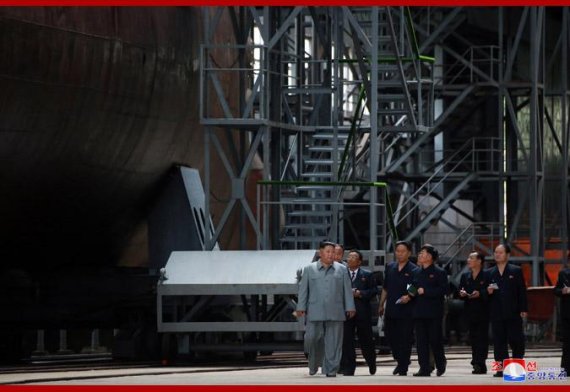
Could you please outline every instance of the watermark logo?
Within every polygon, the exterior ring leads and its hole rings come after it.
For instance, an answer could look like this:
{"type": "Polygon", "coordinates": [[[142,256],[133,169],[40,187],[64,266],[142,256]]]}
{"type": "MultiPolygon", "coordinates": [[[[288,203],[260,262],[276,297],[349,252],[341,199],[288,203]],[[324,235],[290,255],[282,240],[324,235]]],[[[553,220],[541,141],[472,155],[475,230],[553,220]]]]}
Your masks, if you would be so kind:
{"type": "Polygon", "coordinates": [[[499,372],[503,371],[502,361],[493,361],[491,364],[491,370],[494,372],[499,372]]]}
{"type": "Polygon", "coordinates": [[[567,381],[567,374],[564,368],[541,368],[534,372],[527,372],[527,381],[567,381]]]}
{"type": "Polygon", "coordinates": [[[526,379],[526,364],[524,359],[519,359],[512,358],[506,359],[503,363],[503,380],[507,382],[524,382],[526,379]]]}
{"type": "Polygon", "coordinates": [[[526,361],[523,359],[512,359],[506,359],[503,363],[499,361],[494,361],[491,363],[491,367],[494,372],[503,372],[503,380],[506,382],[543,381],[567,381],[567,371],[563,368],[539,368],[537,361],[526,361]]]}

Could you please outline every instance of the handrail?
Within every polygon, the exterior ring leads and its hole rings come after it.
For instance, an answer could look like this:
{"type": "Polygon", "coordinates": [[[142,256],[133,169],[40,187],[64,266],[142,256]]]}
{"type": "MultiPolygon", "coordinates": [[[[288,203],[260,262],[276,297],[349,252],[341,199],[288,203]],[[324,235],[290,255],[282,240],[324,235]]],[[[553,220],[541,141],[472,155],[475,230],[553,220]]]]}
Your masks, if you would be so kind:
{"type": "Polygon", "coordinates": [[[290,180],[286,181],[268,180],[258,180],[256,184],[263,186],[337,186],[356,186],[373,187],[377,188],[380,187],[385,189],[388,224],[393,238],[397,240],[398,236],[395,223],[393,219],[393,211],[389,197],[388,186],[387,182],[376,182],[354,181],[300,181],[290,180]]]}
{"type": "Polygon", "coordinates": [[[462,246],[461,246],[454,252],[452,256],[450,256],[448,261],[441,267],[444,268],[444,269],[448,267],[462,250],[465,248],[466,244],[470,243],[475,237],[474,233],[470,233],[469,237],[466,239],[462,246]]]}
{"type": "Polygon", "coordinates": [[[357,186],[380,187],[386,187],[389,185],[385,182],[376,182],[354,181],[306,181],[288,180],[284,181],[270,180],[258,180],[256,184],[263,185],[288,186],[357,186]]]}
{"type": "MultiPolygon", "coordinates": [[[[441,66],[447,65],[449,69],[445,72],[450,76],[454,70],[457,66],[461,66],[459,71],[454,75],[450,81],[445,82],[446,85],[452,85],[461,75],[463,71],[469,67],[457,59],[453,64],[441,64],[441,66]]],[[[434,85],[434,86],[443,85],[444,81],[443,77],[438,78],[434,85]]],[[[471,49],[469,48],[459,57],[465,58],[471,49]]]]}
{"type": "Polygon", "coordinates": [[[398,238],[398,234],[396,226],[393,218],[394,216],[394,212],[391,203],[388,191],[388,190],[387,186],[385,189],[386,191],[385,195],[386,199],[386,203],[388,220],[389,225],[392,235],[393,239],[392,243],[396,243],[399,239],[398,238]]]}
{"type": "Polygon", "coordinates": [[[354,117],[351,126],[348,138],[346,142],[341,161],[339,166],[338,173],[338,178],[340,178],[344,168],[348,155],[351,143],[353,139],[357,128],[356,124],[359,116],[358,124],[360,127],[364,113],[363,102],[366,94],[365,89],[363,84],[360,89],[357,105],[354,112],[354,117]]]}
{"type": "Polygon", "coordinates": [[[428,62],[435,62],[435,58],[433,57],[420,54],[420,52],[417,37],[413,25],[413,21],[411,13],[410,7],[405,7],[406,26],[413,45],[414,54],[416,55],[416,59],[428,62]]]}
{"type": "Polygon", "coordinates": [[[462,238],[464,234],[471,230],[474,225],[473,221],[471,224],[470,224],[461,231],[456,237],[454,241],[450,244],[448,246],[441,254],[441,256],[446,255],[453,246],[462,238]]]}
{"type": "Polygon", "coordinates": [[[281,175],[281,180],[284,178],[287,172],[288,166],[289,168],[289,163],[291,160],[293,153],[293,146],[297,144],[298,135],[300,134],[296,133],[295,132],[294,139],[289,148],[289,154],[286,161],[284,165],[284,168],[281,175]]]}
{"type": "MultiPolygon", "coordinates": [[[[440,255],[440,257],[446,255],[449,251],[459,240],[465,238],[463,237],[467,232],[471,231],[465,240],[464,244],[457,249],[449,258],[449,259],[443,267],[447,267],[455,258],[459,252],[463,250],[467,244],[471,242],[476,241],[478,237],[483,237],[488,236],[495,237],[493,229],[501,224],[500,222],[472,222],[459,233],[455,239],[440,255]],[[475,229],[479,226],[491,226],[491,234],[477,234],[475,229]]],[[[495,236],[499,238],[499,235],[495,236]]]]}
{"type": "MultiPolygon", "coordinates": [[[[426,197],[428,196],[463,164],[466,162],[470,164],[474,172],[479,158],[473,154],[480,150],[475,146],[478,141],[496,140],[496,138],[482,137],[484,138],[474,137],[469,139],[451,155],[443,159],[437,163],[437,168],[433,174],[412,194],[408,198],[408,200],[399,206],[395,213],[397,217],[397,224],[401,223],[404,219],[410,215],[419,205],[417,197],[426,187],[430,186],[435,178],[439,178],[434,187],[427,191],[426,197]],[[410,207],[409,211],[400,218],[399,213],[404,207],[408,206],[412,201],[416,204],[412,207],[410,207]],[[441,172],[448,166],[452,166],[450,170],[446,171],[441,178],[441,172]],[[461,156],[459,160],[455,160],[457,156],[461,156]],[[468,149],[467,153],[464,152],[468,149]]],[[[495,151],[491,145],[490,151],[495,151]]]]}
{"type": "MultiPolygon", "coordinates": [[[[450,161],[454,158],[459,154],[463,152],[464,149],[472,143],[474,138],[472,138],[465,142],[463,146],[457,150],[452,155],[445,159],[437,170],[409,197],[408,201],[400,206],[399,209],[400,210],[405,206],[409,204],[409,200],[414,199],[424,188],[428,186],[431,181],[444,169],[446,163],[450,161]]],[[[438,185],[444,180],[462,163],[472,154],[472,149],[467,154],[462,156],[455,166],[452,171],[446,172],[446,174],[443,178],[439,180],[438,185]]],[[[398,223],[405,219],[410,214],[413,209],[412,209],[400,219],[398,223]]],[[[432,193],[429,191],[428,195],[432,193]]]]}

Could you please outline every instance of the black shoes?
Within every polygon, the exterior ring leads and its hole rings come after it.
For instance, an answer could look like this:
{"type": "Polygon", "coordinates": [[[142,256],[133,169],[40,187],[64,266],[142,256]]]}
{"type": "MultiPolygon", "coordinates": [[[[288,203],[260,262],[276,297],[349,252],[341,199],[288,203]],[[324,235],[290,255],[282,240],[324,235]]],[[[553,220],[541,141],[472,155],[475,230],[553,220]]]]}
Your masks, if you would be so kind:
{"type": "Polygon", "coordinates": [[[503,375],[503,372],[501,371],[496,372],[493,376],[494,377],[501,377],[502,379],[503,375]]]}
{"type": "Polygon", "coordinates": [[[314,376],[317,373],[318,369],[318,368],[316,369],[309,369],[309,374],[310,376],[314,376]]]}
{"type": "Polygon", "coordinates": [[[327,376],[325,377],[336,377],[336,373],[329,373],[325,375],[327,376]]]}
{"type": "Polygon", "coordinates": [[[414,377],[430,377],[431,375],[431,373],[426,371],[423,371],[420,369],[421,370],[413,374],[414,377]]]}
{"type": "Polygon", "coordinates": [[[407,376],[407,369],[406,371],[402,370],[399,366],[395,366],[397,367],[394,369],[392,374],[394,375],[403,376],[407,376]]]}
{"type": "Polygon", "coordinates": [[[475,365],[474,364],[472,374],[486,374],[487,372],[487,370],[485,366],[475,365]]]}
{"type": "Polygon", "coordinates": [[[375,362],[370,364],[369,365],[369,371],[370,375],[374,375],[376,374],[377,366],[375,362]]]}
{"type": "Polygon", "coordinates": [[[437,369],[436,375],[439,377],[443,375],[445,373],[446,369],[447,362],[446,360],[443,364],[443,366],[437,369]]]}

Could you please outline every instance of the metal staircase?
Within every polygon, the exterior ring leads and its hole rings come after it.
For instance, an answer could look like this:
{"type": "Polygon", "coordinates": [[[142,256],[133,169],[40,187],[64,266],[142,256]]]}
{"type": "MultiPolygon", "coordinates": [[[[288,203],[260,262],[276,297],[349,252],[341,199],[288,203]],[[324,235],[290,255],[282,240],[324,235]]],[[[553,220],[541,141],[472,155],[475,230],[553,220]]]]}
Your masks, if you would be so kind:
{"type": "MultiPolygon", "coordinates": [[[[385,176],[391,178],[401,174],[404,185],[398,190],[399,181],[391,187],[392,194],[401,196],[395,215],[395,225],[405,228],[405,239],[418,238],[451,207],[478,178],[476,145],[479,141],[470,140],[429,168],[415,163],[422,160],[421,154],[443,130],[453,128],[458,118],[478,104],[477,90],[481,87],[473,82],[473,69],[465,58],[453,59],[457,75],[445,80],[434,80],[434,59],[420,54],[437,43],[436,38],[420,47],[414,28],[414,16],[408,7],[344,7],[327,17],[342,18],[342,44],[347,46],[331,60],[290,56],[292,69],[302,70],[318,65],[315,71],[305,75],[327,75],[331,77],[307,79],[300,70],[291,81],[281,85],[289,118],[302,127],[314,127],[296,134],[293,169],[279,179],[288,186],[280,186],[278,204],[282,207],[283,220],[278,241],[282,249],[300,249],[315,248],[322,239],[342,240],[345,214],[350,203],[359,204],[372,211],[368,228],[362,228],[362,234],[371,238],[371,250],[386,249],[386,209],[388,198],[378,194],[371,194],[372,187],[346,187],[349,181],[372,183],[385,176]],[[353,82],[352,97],[358,96],[356,105],[349,109],[343,106],[336,114],[331,112],[332,123],[324,125],[305,109],[316,106],[324,91],[342,95],[344,83],[353,82]],[[436,98],[445,100],[447,104],[438,118],[433,119],[432,104],[436,98]],[[343,80],[345,73],[334,67],[349,67],[353,76],[352,80],[343,80]],[[334,68],[329,73],[327,63],[334,68]],[[343,121],[351,119],[350,126],[343,121]],[[425,203],[431,199],[429,208],[425,203]]],[[[448,32],[437,29],[435,17],[430,27],[436,36],[445,36],[448,32]]],[[[445,12],[438,17],[445,23],[447,16],[445,12]]],[[[474,51],[468,49],[463,55],[468,56],[474,51]]],[[[313,16],[313,23],[319,23],[313,16]]],[[[343,105],[347,97],[343,95],[343,105]]]]}
{"type": "Polygon", "coordinates": [[[476,249],[486,254],[493,254],[493,246],[502,240],[501,231],[501,222],[473,222],[459,232],[454,240],[441,250],[440,257],[440,261],[445,269],[449,267],[453,277],[460,273],[469,253],[476,249]]]}
{"type": "MultiPolygon", "coordinates": [[[[413,132],[424,131],[428,128],[417,120],[422,119],[421,91],[422,82],[419,67],[420,57],[412,28],[404,11],[398,13],[389,7],[343,7],[342,12],[352,39],[352,45],[347,49],[348,57],[341,60],[342,64],[359,64],[356,69],[362,86],[354,112],[348,115],[352,120],[352,126],[331,128],[314,132],[300,149],[302,153],[298,170],[300,180],[309,183],[282,190],[281,203],[286,206],[285,223],[280,239],[283,248],[313,248],[324,238],[342,238],[342,216],[348,201],[342,183],[348,181],[374,181],[377,171],[370,154],[382,154],[381,150],[371,152],[370,132],[374,132],[376,137],[383,138],[386,133],[413,132]],[[371,114],[376,116],[377,127],[371,131],[371,114]],[[339,180],[339,186],[331,186],[323,183],[339,180]],[[365,99],[373,96],[377,99],[375,107],[371,106],[372,99],[365,99]],[[358,144],[360,160],[354,160],[358,144]],[[346,158],[353,151],[353,160],[346,158]],[[369,151],[363,156],[362,151],[369,151]],[[373,173],[363,176],[358,174],[373,173]]],[[[379,218],[370,234],[381,242],[385,240],[385,211],[379,210],[379,218]]],[[[361,193],[371,192],[365,188],[355,192],[361,205],[371,198],[361,193]]],[[[423,61],[431,60],[424,56],[423,61]]]]}
{"type": "Polygon", "coordinates": [[[423,120],[422,105],[418,100],[421,96],[422,81],[431,83],[431,80],[422,80],[420,65],[420,61],[432,61],[433,59],[421,55],[415,41],[415,34],[412,27],[408,23],[405,7],[401,7],[403,11],[399,12],[392,7],[376,7],[372,12],[370,8],[352,7],[345,7],[345,13],[350,23],[354,45],[354,55],[359,66],[361,79],[365,88],[367,97],[373,97],[372,89],[376,89],[377,99],[377,108],[370,107],[371,100],[367,100],[369,114],[377,112],[379,132],[414,132],[426,130],[423,120]]]}
{"type": "MultiPolygon", "coordinates": [[[[444,110],[434,119],[433,126],[426,132],[413,135],[393,149],[381,174],[396,178],[404,183],[400,186],[391,186],[392,192],[400,195],[395,217],[395,222],[408,240],[420,238],[430,226],[438,222],[446,211],[453,207],[453,203],[467,192],[477,191],[474,184],[481,180],[481,176],[498,175],[501,152],[498,139],[486,138],[469,139],[473,133],[469,127],[464,125],[471,114],[475,112],[492,86],[493,71],[497,60],[495,56],[495,47],[469,47],[463,51],[462,56],[452,57],[452,63],[438,65],[446,68],[444,75],[434,79],[434,100],[439,99],[446,103],[444,110]],[[447,149],[456,148],[443,153],[444,159],[436,163],[434,155],[426,159],[425,154],[430,154],[436,136],[442,133],[446,134],[447,149]],[[481,162],[481,154],[493,157],[489,162],[481,162]],[[480,73],[482,69],[489,73],[488,77],[480,73]],[[433,160],[431,167],[424,164],[433,160]],[[424,162],[423,167],[416,162],[424,162]],[[464,131],[458,132],[461,127],[464,131]]],[[[456,235],[454,243],[461,240],[463,227],[454,227],[443,219],[456,235]]],[[[430,29],[437,35],[449,34],[430,21],[430,29]]],[[[443,25],[449,21],[446,15],[441,15],[443,25]]],[[[425,42],[430,45],[438,41],[432,38],[425,42]]],[[[459,11],[451,11],[450,15],[458,16],[459,11]]],[[[469,227],[478,228],[476,222],[472,222],[469,227]]],[[[455,23],[450,25],[453,30],[459,25],[455,23]]],[[[425,30],[419,29],[425,34],[425,30]]]]}
{"type": "Polygon", "coordinates": [[[303,147],[300,176],[305,184],[282,190],[281,201],[286,207],[285,216],[285,223],[280,241],[284,249],[313,249],[318,247],[319,242],[325,239],[331,239],[338,238],[339,229],[339,215],[342,211],[341,186],[324,185],[336,180],[337,169],[349,134],[345,131],[336,133],[329,130],[320,130],[309,136],[308,145],[303,147]]]}
{"type": "Polygon", "coordinates": [[[409,240],[415,239],[426,231],[429,227],[440,219],[444,212],[448,210],[459,197],[478,179],[480,174],[498,171],[500,151],[498,147],[498,138],[472,138],[465,143],[442,161],[434,163],[434,172],[427,172],[426,177],[418,188],[410,192],[406,185],[400,191],[400,201],[395,212],[395,225],[403,225],[411,216],[419,216],[421,210],[423,217],[418,222],[414,222],[413,228],[407,232],[405,238],[409,240]],[[438,202],[433,206],[429,207],[430,198],[438,202]]]}

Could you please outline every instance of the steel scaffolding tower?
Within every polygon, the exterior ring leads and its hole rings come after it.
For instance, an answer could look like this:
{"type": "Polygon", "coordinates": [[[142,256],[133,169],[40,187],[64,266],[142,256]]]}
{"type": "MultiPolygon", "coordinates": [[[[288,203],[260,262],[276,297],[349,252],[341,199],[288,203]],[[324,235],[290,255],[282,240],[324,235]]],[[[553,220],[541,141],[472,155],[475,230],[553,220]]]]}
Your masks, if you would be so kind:
{"type": "Polygon", "coordinates": [[[443,252],[442,262],[459,272],[466,251],[476,247],[490,254],[497,241],[508,240],[518,245],[516,261],[531,265],[533,285],[542,283],[545,263],[561,261],[544,258],[546,248],[557,238],[563,254],[568,248],[568,70],[568,9],[535,7],[508,8],[350,7],[232,7],[205,11],[206,37],[211,37],[221,20],[232,21],[236,42],[215,45],[207,38],[202,48],[201,119],[206,131],[206,194],[213,174],[209,172],[210,148],[214,148],[227,170],[233,194],[209,241],[214,244],[235,204],[241,205],[242,233],[248,221],[257,236],[259,249],[313,248],[325,237],[369,250],[371,265],[379,265],[397,238],[436,242],[443,252]],[[263,159],[263,181],[259,183],[258,200],[247,200],[245,179],[256,154],[263,159]],[[224,91],[223,78],[239,78],[239,91],[224,91]],[[212,60],[223,53],[234,62],[224,67],[212,60]],[[389,217],[394,219],[395,230],[388,230],[389,217]],[[226,147],[221,143],[218,134],[226,134],[226,147]],[[393,213],[387,212],[391,200],[395,207],[393,213]],[[555,198],[552,189],[561,191],[555,198]]]}

